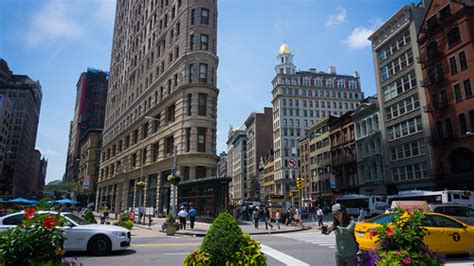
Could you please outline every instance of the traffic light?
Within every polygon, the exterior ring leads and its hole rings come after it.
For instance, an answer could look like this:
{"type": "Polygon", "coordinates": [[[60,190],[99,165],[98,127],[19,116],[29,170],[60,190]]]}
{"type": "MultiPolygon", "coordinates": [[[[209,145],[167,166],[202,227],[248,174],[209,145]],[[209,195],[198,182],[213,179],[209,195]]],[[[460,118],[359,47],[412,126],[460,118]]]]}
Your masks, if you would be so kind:
{"type": "Polygon", "coordinates": [[[304,186],[304,179],[302,178],[297,178],[297,184],[296,184],[298,189],[302,189],[304,186]]]}

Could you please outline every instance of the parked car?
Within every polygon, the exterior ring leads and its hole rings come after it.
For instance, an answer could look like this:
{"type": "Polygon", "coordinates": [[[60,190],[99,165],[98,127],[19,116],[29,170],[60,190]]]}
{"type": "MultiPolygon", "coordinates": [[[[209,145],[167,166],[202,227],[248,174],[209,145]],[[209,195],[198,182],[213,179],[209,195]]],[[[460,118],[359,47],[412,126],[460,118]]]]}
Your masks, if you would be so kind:
{"type": "MultiPolygon", "coordinates": [[[[65,251],[86,251],[94,255],[106,255],[113,251],[127,249],[130,245],[131,239],[131,235],[130,231],[122,227],[110,225],[92,224],[85,221],[81,218],[71,213],[65,212],[61,212],[60,215],[66,219],[66,224],[61,228],[63,231],[66,238],[64,245],[65,251]]],[[[7,215],[0,218],[0,231],[5,231],[18,225],[23,221],[23,212],[18,212],[7,215]]],[[[47,211],[40,211],[39,214],[48,213],[55,215],[58,213],[57,212],[47,211]]]]}
{"type": "MultiPolygon", "coordinates": [[[[425,212],[426,218],[423,225],[428,232],[424,237],[424,243],[433,251],[445,254],[466,254],[473,250],[474,250],[474,227],[466,224],[454,218],[438,213],[425,212]]],[[[363,222],[357,223],[355,229],[355,236],[361,250],[377,249],[380,244],[378,241],[378,237],[371,237],[370,234],[376,228],[385,223],[391,223],[394,217],[393,213],[388,214],[383,214],[363,222]]]]}
{"type": "Polygon", "coordinates": [[[474,226],[474,209],[473,209],[469,207],[460,205],[452,204],[445,204],[437,205],[431,204],[431,208],[433,212],[448,215],[465,223],[469,225],[474,226]]]}

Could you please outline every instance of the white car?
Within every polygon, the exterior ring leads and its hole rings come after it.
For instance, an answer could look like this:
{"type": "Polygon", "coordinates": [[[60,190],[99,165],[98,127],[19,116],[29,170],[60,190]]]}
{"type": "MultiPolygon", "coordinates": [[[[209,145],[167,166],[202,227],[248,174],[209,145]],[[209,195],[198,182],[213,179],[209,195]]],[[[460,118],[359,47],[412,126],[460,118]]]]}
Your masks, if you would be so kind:
{"type": "MultiPolygon", "coordinates": [[[[113,251],[126,249],[130,246],[131,238],[131,232],[125,228],[118,226],[110,225],[92,224],[85,221],[81,218],[71,213],[65,212],[59,214],[67,220],[65,227],[61,227],[66,238],[64,245],[65,251],[87,251],[94,255],[105,255],[113,251]]],[[[5,231],[18,225],[23,221],[23,212],[18,212],[1,217],[0,218],[0,231],[5,231]]],[[[40,211],[36,213],[49,213],[54,215],[58,212],[40,211]]]]}

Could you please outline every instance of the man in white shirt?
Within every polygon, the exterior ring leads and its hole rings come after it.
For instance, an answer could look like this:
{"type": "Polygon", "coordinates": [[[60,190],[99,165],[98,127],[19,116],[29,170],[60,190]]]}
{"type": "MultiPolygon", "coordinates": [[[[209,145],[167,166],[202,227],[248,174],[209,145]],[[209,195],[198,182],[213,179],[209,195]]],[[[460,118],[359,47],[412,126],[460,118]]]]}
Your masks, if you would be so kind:
{"type": "Polygon", "coordinates": [[[179,218],[180,220],[180,224],[181,230],[186,230],[186,218],[188,215],[187,211],[185,210],[184,206],[181,206],[180,210],[181,209],[178,213],[179,218]]]}

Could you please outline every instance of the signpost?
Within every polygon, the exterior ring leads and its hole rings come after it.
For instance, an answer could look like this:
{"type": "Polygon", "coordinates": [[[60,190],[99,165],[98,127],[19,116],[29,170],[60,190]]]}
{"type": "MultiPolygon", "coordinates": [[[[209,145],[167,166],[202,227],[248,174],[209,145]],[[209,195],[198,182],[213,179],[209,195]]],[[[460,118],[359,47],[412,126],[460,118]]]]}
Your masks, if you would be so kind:
{"type": "MultiPolygon", "coordinates": [[[[293,173],[294,169],[296,166],[296,160],[292,159],[289,159],[288,161],[288,165],[290,169],[290,182],[294,181],[293,180],[293,173]]],[[[291,198],[292,202],[292,206],[294,207],[294,194],[291,198]]]]}

